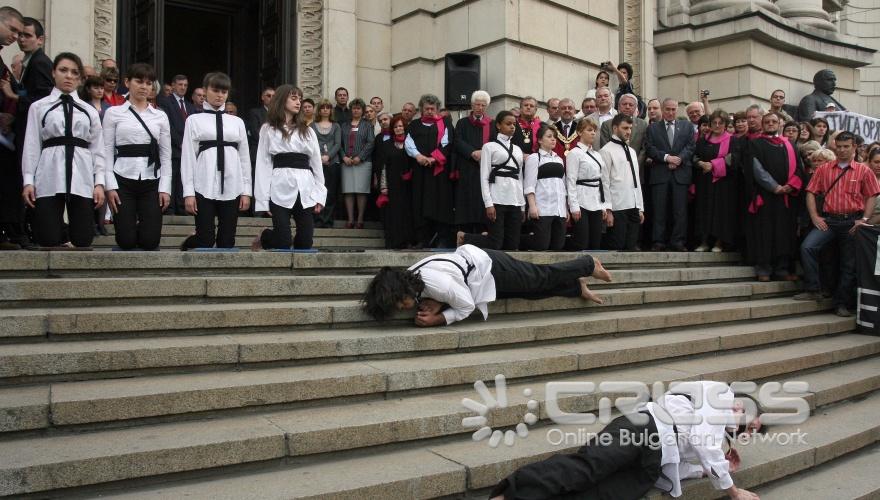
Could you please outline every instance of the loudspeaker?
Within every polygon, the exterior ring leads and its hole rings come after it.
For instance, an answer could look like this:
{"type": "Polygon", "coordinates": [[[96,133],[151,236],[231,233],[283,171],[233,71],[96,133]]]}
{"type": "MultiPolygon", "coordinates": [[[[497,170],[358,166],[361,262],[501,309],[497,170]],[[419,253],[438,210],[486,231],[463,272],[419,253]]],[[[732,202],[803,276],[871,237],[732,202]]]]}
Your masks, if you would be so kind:
{"type": "Polygon", "coordinates": [[[480,56],[475,54],[459,52],[460,53],[446,53],[445,58],[445,106],[449,109],[469,107],[471,94],[480,88],[480,56]]]}

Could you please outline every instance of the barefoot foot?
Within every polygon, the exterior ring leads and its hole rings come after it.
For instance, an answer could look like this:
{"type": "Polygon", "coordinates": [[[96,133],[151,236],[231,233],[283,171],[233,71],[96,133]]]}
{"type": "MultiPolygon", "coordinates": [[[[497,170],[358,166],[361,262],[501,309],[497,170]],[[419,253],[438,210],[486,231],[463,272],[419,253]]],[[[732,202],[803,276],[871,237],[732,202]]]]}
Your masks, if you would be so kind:
{"type": "Polygon", "coordinates": [[[594,270],[591,277],[607,282],[612,282],[612,277],[609,271],[605,269],[601,262],[598,258],[594,258],[594,270]]]}
{"type": "Polygon", "coordinates": [[[584,299],[601,305],[605,302],[599,295],[592,291],[588,287],[587,278],[582,277],[578,279],[580,285],[581,291],[581,297],[584,299]]]}
{"type": "Polygon", "coordinates": [[[262,236],[262,232],[256,236],[255,237],[252,241],[250,246],[252,251],[254,252],[258,252],[262,250],[262,245],[261,240],[262,236]]]}
{"type": "Polygon", "coordinates": [[[465,232],[461,231],[458,231],[456,235],[456,247],[461,246],[464,244],[465,232]]]}

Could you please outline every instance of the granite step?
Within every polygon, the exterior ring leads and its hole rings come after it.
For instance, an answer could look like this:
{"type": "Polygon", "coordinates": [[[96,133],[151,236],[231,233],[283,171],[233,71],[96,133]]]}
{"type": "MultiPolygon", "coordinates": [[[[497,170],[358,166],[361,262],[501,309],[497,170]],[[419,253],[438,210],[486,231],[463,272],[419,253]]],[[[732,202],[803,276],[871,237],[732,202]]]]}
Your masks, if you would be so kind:
{"type": "Polygon", "coordinates": [[[754,492],[763,500],[821,500],[836,499],[875,500],[880,497],[880,477],[877,473],[877,467],[880,462],[880,444],[873,444],[825,463],[821,465],[756,488],[754,492]]]}
{"type": "MultiPolygon", "coordinates": [[[[375,323],[362,309],[358,300],[314,300],[274,302],[231,302],[200,304],[112,305],[87,307],[49,308],[22,308],[0,309],[0,338],[50,338],[73,335],[92,336],[102,334],[116,337],[130,334],[209,333],[224,333],[272,327],[279,328],[334,326],[375,323]]],[[[796,284],[789,282],[736,282],[712,284],[604,289],[601,294],[605,301],[602,306],[577,298],[551,298],[538,300],[506,299],[490,303],[490,315],[554,311],[581,311],[686,301],[702,301],[732,299],[745,299],[778,295],[789,295],[798,290],[796,284]]],[[[413,312],[396,312],[392,319],[409,321],[413,312]]],[[[807,311],[816,303],[803,303],[807,311]]]]}
{"type": "MultiPolygon", "coordinates": [[[[283,460],[285,429],[260,423],[253,417],[220,424],[173,424],[176,429],[165,426],[69,436],[18,447],[28,451],[22,455],[0,454],[1,492],[12,494],[78,486],[201,468],[221,467],[196,477],[166,476],[148,485],[137,482],[119,483],[99,493],[104,498],[232,498],[431,498],[448,495],[459,495],[488,488],[522,465],[559,453],[574,451],[580,443],[550,444],[549,433],[597,432],[603,424],[583,426],[542,426],[531,429],[527,438],[516,440],[514,445],[492,448],[463,436],[417,443],[411,447],[398,446],[283,460]],[[249,459],[277,459],[256,470],[221,466],[249,459]]],[[[880,394],[874,393],[864,398],[826,407],[800,425],[774,427],[773,432],[806,432],[806,442],[785,446],[759,441],[738,447],[743,461],[742,469],[733,475],[737,485],[751,489],[788,475],[796,474],[876,443],[880,435],[880,421],[875,417],[880,408],[880,394]]],[[[684,482],[685,499],[718,498],[725,493],[714,491],[707,480],[691,480],[684,482]]],[[[94,496],[98,490],[67,491],[68,496],[94,496]]],[[[663,498],[656,489],[647,496],[652,499],[663,498]]]]}
{"type": "MultiPolygon", "coordinates": [[[[313,247],[317,249],[328,248],[381,249],[385,247],[384,238],[366,237],[351,237],[315,236],[313,240],[313,247]]],[[[178,250],[187,236],[168,236],[164,234],[160,239],[159,249],[168,250],[178,250]]],[[[115,236],[96,236],[92,244],[94,248],[104,249],[116,247],[115,236]]],[[[237,235],[235,239],[235,247],[249,251],[254,237],[253,235],[237,235]]]]}
{"type": "MultiPolygon", "coordinates": [[[[438,251],[390,251],[368,250],[362,251],[344,251],[309,253],[235,251],[237,252],[188,252],[170,251],[148,252],[134,251],[128,252],[101,250],[77,252],[6,251],[0,261],[0,277],[10,277],[35,275],[52,277],[79,276],[157,276],[162,275],[183,276],[261,274],[300,274],[311,275],[325,273],[370,273],[383,266],[407,267],[430,255],[436,255],[438,251]]],[[[741,261],[738,253],[656,252],[594,252],[609,269],[682,268],[737,265],[741,261]]],[[[585,254],[577,252],[510,252],[513,257],[529,262],[547,264],[578,258],[585,254]]]]}
{"type": "MultiPolygon", "coordinates": [[[[32,302],[41,305],[62,306],[82,304],[115,305],[126,303],[179,303],[183,300],[202,301],[221,300],[231,298],[247,298],[257,300],[265,298],[277,299],[282,298],[293,299],[318,296],[345,296],[362,295],[373,276],[353,274],[324,276],[248,276],[168,277],[108,277],[97,280],[93,278],[54,278],[49,281],[45,278],[14,278],[0,279],[0,307],[25,307],[32,302]]],[[[590,278],[591,288],[599,289],[626,286],[712,282],[752,279],[754,273],[750,268],[741,266],[716,266],[684,269],[620,270],[614,271],[614,283],[607,283],[590,278]]]]}
{"type": "Polygon", "coordinates": [[[31,404],[3,409],[10,421],[5,430],[11,431],[49,426],[55,427],[222,411],[310,401],[351,399],[362,396],[395,397],[400,394],[437,391],[447,387],[467,385],[481,379],[491,380],[500,372],[511,380],[568,374],[580,371],[654,361],[669,369],[690,373],[706,370],[705,359],[684,358],[690,355],[725,351],[735,346],[747,348],[771,342],[802,340],[800,344],[764,348],[748,353],[752,364],[766,360],[761,371],[754,367],[749,375],[737,371],[741,365],[736,356],[719,355],[713,361],[711,377],[734,380],[752,380],[776,375],[780,369],[792,372],[880,353],[880,338],[856,335],[843,335],[830,338],[812,338],[847,326],[820,318],[813,324],[782,321],[712,330],[698,329],[613,339],[597,339],[566,344],[500,349],[490,351],[435,355],[402,359],[384,359],[234,371],[220,371],[72,382],[12,389],[13,391],[44,389],[31,404]]]}
{"type": "MultiPolygon", "coordinates": [[[[163,217],[163,227],[178,225],[194,227],[195,223],[195,218],[189,215],[181,216],[171,216],[167,215],[163,217]]],[[[246,217],[240,216],[238,219],[238,226],[253,226],[272,227],[272,219],[269,217],[246,217]]],[[[381,230],[382,226],[381,222],[373,221],[364,221],[365,230],[381,230]]],[[[341,229],[345,227],[346,221],[342,220],[335,220],[333,229],[341,229]]],[[[291,227],[295,227],[295,223],[291,220],[291,227]]]]}
{"type": "MultiPolygon", "coordinates": [[[[381,229],[348,229],[342,227],[336,228],[314,228],[314,237],[333,238],[373,238],[384,239],[384,231],[381,229]]],[[[163,224],[162,231],[162,236],[188,236],[193,233],[195,229],[195,225],[163,224]]],[[[252,237],[261,233],[264,229],[273,227],[270,221],[267,225],[241,225],[237,227],[236,234],[242,236],[248,236],[252,237]]],[[[115,235],[115,226],[107,224],[106,229],[110,235],[115,235]]],[[[295,231],[295,224],[291,224],[292,231],[295,231]]]]}
{"type": "MultiPolygon", "coordinates": [[[[336,360],[397,355],[427,354],[433,351],[469,350],[489,347],[601,336],[605,337],[696,326],[703,326],[762,318],[767,320],[790,314],[809,314],[802,304],[786,299],[727,302],[697,305],[677,304],[659,309],[595,311],[588,315],[566,314],[543,317],[492,318],[490,322],[471,322],[429,329],[407,326],[378,329],[337,329],[288,332],[93,340],[0,345],[0,384],[13,383],[8,379],[26,379],[35,377],[77,375],[77,379],[97,378],[99,373],[132,371],[149,374],[150,369],[161,369],[210,366],[240,368],[268,362],[336,360]]],[[[811,325],[817,321],[837,325],[827,333],[835,333],[852,329],[854,320],[827,315],[817,317],[807,315],[780,320],[795,325],[811,325]]],[[[814,304],[814,311],[821,311],[821,304],[814,304]]]]}

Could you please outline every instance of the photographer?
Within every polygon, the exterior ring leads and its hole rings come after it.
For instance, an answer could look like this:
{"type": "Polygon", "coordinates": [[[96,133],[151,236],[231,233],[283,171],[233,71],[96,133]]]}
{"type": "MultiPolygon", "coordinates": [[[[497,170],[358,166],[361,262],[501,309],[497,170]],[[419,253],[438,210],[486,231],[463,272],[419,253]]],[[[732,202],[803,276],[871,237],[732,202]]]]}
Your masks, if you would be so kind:
{"type": "Polygon", "coordinates": [[[615,66],[611,61],[606,61],[601,64],[601,68],[606,71],[613,72],[617,77],[619,84],[617,89],[614,93],[614,108],[617,109],[620,97],[626,94],[632,94],[637,96],[638,104],[638,117],[644,118],[646,111],[646,106],[641,97],[636,94],[633,88],[632,81],[634,74],[633,66],[626,62],[623,62],[615,66]]]}

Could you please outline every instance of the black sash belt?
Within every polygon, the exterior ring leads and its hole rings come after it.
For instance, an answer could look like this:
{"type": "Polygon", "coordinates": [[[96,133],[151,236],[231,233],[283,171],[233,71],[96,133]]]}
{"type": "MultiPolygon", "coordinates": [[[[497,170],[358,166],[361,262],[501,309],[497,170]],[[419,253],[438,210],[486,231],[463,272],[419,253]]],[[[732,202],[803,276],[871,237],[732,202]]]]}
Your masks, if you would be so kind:
{"type": "Polygon", "coordinates": [[[537,179],[558,178],[564,178],[565,173],[565,169],[562,164],[557,162],[551,163],[545,163],[539,167],[537,179]]]}
{"type": "Polygon", "coordinates": [[[199,141],[199,155],[206,150],[211,148],[230,147],[238,148],[239,143],[237,142],[223,141],[210,140],[206,141],[199,141]]]}
{"type": "Polygon", "coordinates": [[[44,149],[57,146],[70,146],[84,148],[88,149],[90,145],[89,142],[81,138],[60,136],[43,140],[42,143],[42,148],[44,149]]]}
{"type": "Polygon", "coordinates": [[[581,186],[598,188],[600,193],[600,202],[605,203],[604,189],[600,177],[584,179],[577,179],[576,184],[581,186]]]}
{"type": "MultiPolygon", "coordinates": [[[[197,156],[208,149],[214,148],[218,148],[217,155],[217,169],[220,173],[221,177],[220,181],[221,187],[221,194],[224,190],[225,178],[225,147],[231,147],[238,148],[239,144],[238,142],[234,142],[218,140],[199,141],[199,148],[197,156]]],[[[219,127],[218,125],[218,130],[223,130],[219,127]]]]}
{"type": "Polygon", "coordinates": [[[154,164],[154,176],[158,177],[160,166],[158,143],[154,142],[148,144],[140,144],[118,145],[116,147],[116,158],[131,157],[144,157],[148,158],[148,164],[154,164]]]}
{"type": "Polygon", "coordinates": [[[309,163],[309,156],[302,153],[290,152],[288,153],[280,153],[273,156],[273,168],[289,168],[296,169],[311,170],[311,167],[309,163]]]}
{"type": "Polygon", "coordinates": [[[500,164],[498,165],[492,165],[490,174],[489,175],[489,184],[494,183],[497,177],[506,177],[515,179],[519,179],[519,168],[515,166],[504,164],[500,164]]]}

